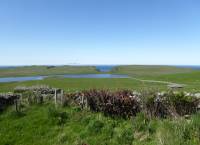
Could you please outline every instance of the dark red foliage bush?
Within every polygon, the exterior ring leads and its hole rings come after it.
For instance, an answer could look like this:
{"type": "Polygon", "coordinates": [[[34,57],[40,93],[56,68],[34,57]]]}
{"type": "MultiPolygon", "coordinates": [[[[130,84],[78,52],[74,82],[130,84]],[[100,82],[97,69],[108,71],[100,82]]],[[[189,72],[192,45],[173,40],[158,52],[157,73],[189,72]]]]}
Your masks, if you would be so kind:
{"type": "Polygon", "coordinates": [[[146,114],[150,117],[157,117],[161,118],[172,117],[172,118],[186,115],[190,115],[196,112],[200,103],[200,99],[193,96],[188,96],[183,93],[165,92],[166,93],[152,92],[143,92],[144,94],[131,91],[132,90],[120,90],[116,91],[104,90],[90,89],[92,90],[87,90],[79,92],[66,94],[65,96],[72,99],[75,103],[81,106],[81,108],[88,107],[93,111],[98,112],[102,112],[107,115],[114,116],[120,116],[126,118],[131,116],[135,116],[137,113],[142,112],[146,114]]]}
{"type": "Polygon", "coordinates": [[[92,111],[99,111],[103,112],[108,115],[115,116],[119,116],[126,117],[135,116],[141,110],[139,101],[133,96],[132,91],[128,90],[122,90],[114,92],[112,92],[108,90],[98,90],[92,89],[94,90],[83,91],[84,96],[87,98],[88,105],[92,111]]]}

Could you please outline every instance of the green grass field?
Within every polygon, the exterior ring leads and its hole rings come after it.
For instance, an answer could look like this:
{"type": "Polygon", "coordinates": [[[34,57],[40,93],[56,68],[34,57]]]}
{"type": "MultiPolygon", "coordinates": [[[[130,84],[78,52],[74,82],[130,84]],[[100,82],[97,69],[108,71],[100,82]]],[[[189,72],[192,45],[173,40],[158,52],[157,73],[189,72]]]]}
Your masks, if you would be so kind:
{"type": "Polygon", "coordinates": [[[48,85],[50,86],[64,89],[66,91],[76,91],[80,90],[97,88],[98,89],[114,89],[112,90],[119,89],[131,89],[135,90],[148,89],[152,88],[153,89],[157,89],[157,88],[161,89],[165,89],[167,88],[166,85],[155,83],[143,83],[139,81],[126,78],[117,79],[111,79],[103,78],[105,79],[83,78],[74,79],[72,78],[47,78],[47,79],[36,81],[19,82],[7,83],[0,83],[0,92],[14,91],[12,90],[17,86],[23,86],[42,85],[48,85]]]}
{"type": "Polygon", "coordinates": [[[116,67],[112,72],[112,73],[123,74],[127,74],[132,77],[141,79],[148,80],[165,81],[180,84],[184,84],[186,85],[184,89],[184,90],[189,91],[196,91],[200,90],[200,72],[199,70],[195,70],[184,68],[180,68],[169,66],[118,66],[120,67],[116,67]]]}
{"type": "Polygon", "coordinates": [[[0,69],[0,77],[7,77],[24,76],[29,76],[46,75],[51,75],[68,74],[83,74],[94,73],[98,73],[98,72],[95,67],[91,66],[58,66],[54,67],[42,66],[23,66],[25,67],[8,68],[4,69],[0,69]]]}
{"type": "MultiPolygon", "coordinates": [[[[92,112],[88,110],[80,110],[80,107],[72,106],[64,107],[55,109],[51,103],[46,103],[42,105],[27,105],[22,109],[21,113],[16,113],[13,105],[0,114],[0,145],[82,145],[200,145],[200,114],[195,114],[188,120],[182,118],[174,119],[158,119],[154,118],[150,119],[146,118],[142,113],[133,118],[128,119],[116,118],[111,118],[100,113],[92,112]]],[[[141,90],[145,89],[160,90],[164,90],[168,89],[167,84],[160,83],[146,82],[130,78],[112,79],[97,79],[81,78],[77,79],[69,78],[51,77],[46,79],[37,81],[18,82],[8,83],[0,83],[0,92],[5,92],[12,91],[17,86],[48,85],[54,87],[61,88],[67,91],[75,91],[94,88],[101,89],[126,89],[141,90]]],[[[183,90],[192,91],[196,91],[200,90],[200,71],[196,71],[189,69],[183,69],[171,67],[155,66],[120,66],[111,71],[111,73],[118,74],[127,74],[133,78],[149,80],[156,80],[187,84],[183,90]]],[[[98,73],[94,67],[80,67],[68,69],[70,67],[60,68],[52,68],[48,69],[44,67],[32,67],[28,68],[20,68],[16,70],[10,69],[0,70],[0,77],[13,76],[23,76],[72,73],[98,73]]]]}
{"type": "Polygon", "coordinates": [[[185,73],[189,73],[194,71],[194,70],[186,68],[180,68],[173,66],[159,66],[153,65],[155,66],[148,65],[150,66],[146,65],[126,65],[122,66],[118,66],[116,67],[111,71],[114,73],[118,73],[129,74],[131,76],[135,77],[152,76],[171,74],[185,73]]]}
{"type": "Polygon", "coordinates": [[[200,72],[199,70],[195,70],[184,68],[180,68],[169,66],[120,66],[118,67],[117,67],[111,72],[115,73],[124,74],[128,74],[129,76],[143,79],[147,79],[165,81],[169,81],[177,83],[185,83],[200,82],[200,72]]]}
{"type": "MultiPolygon", "coordinates": [[[[78,79],[64,78],[49,78],[39,81],[35,81],[8,83],[0,83],[0,92],[8,91],[12,91],[14,87],[21,85],[31,85],[44,84],[64,89],[65,90],[71,90],[69,91],[78,90],[96,88],[116,89],[121,88],[126,88],[135,90],[148,89],[152,89],[167,90],[168,88],[167,83],[148,82],[144,82],[130,78],[122,79],[123,78],[115,79],[94,79],[82,78],[78,79]]],[[[118,74],[126,74],[133,78],[149,80],[164,81],[181,84],[185,84],[183,91],[187,91],[198,92],[200,89],[200,71],[189,69],[172,67],[170,66],[119,66],[115,68],[109,73],[118,74]]],[[[62,74],[79,74],[94,73],[98,73],[94,67],[90,67],[84,66],[81,67],[77,66],[76,67],[70,66],[64,66],[60,67],[48,68],[45,66],[33,66],[29,67],[24,67],[9,69],[0,69],[0,77],[17,76],[26,76],[39,75],[62,74]]]]}
{"type": "Polygon", "coordinates": [[[137,115],[137,117],[125,120],[120,118],[113,118],[107,117],[100,113],[95,113],[85,110],[80,111],[80,108],[74,107],[55,108],[50,104],[26,106],[21,113],[16,113],[12,107],[9,108],[0,115],[0,144],[3,145],[70,145],[143,145],[199,145],[200,127],[200,115],[198,114],[191,117],[191,121],[183,120],[182,119],[174,120],[164,119],[166,120],[153,119],[149,120],[142,114],[137,115]]]}

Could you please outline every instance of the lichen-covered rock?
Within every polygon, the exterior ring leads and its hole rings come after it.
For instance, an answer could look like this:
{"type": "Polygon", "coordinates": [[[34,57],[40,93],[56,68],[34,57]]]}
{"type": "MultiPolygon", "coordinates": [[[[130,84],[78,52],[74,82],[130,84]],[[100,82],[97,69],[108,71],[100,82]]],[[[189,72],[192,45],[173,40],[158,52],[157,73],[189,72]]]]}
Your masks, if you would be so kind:
{"type": "Polygon", "coordinates": [[[48,86],[44,85],[37,85],[35,86],[26,87],[24,86],[19,86],[14,89],[14,92],[17,93],[23,93],[29,91],[36,92],[42,94],[54,94],[55,92],[55,90],[60,91],[61,89],[52,88],[48,86]]]}

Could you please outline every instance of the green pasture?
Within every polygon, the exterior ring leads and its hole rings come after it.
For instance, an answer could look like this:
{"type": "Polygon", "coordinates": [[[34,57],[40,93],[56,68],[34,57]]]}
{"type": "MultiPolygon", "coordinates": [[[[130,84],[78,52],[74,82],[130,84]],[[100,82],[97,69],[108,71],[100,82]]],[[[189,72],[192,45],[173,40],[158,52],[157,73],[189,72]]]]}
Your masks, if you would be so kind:
{"type": "MultiPolygon", "coordinates": [[[[172,83],[182,84],[186,86],[181,91],[187,91],[198,92],[200,89],[200,71],[190,69],[173,67],[174,66],[148,66],[132,65],[127,66],[118,66],[113,69],[110,73],[115,74],[126,74],[131,77],[129,78],[102,79],[88,78],[65,78],[53,77],[38,81],[17,82],[7,83],[0,83],[0,92],[12,91],[14,87],[21,85],[38,85],[45,84],[54,87],[63,88],[61,89],[72,91],[87,89],[97,88],[112,89],[119,89],[121,88],[137,90],[149,89],[164,90],[168,90],[168,84],[164,83],[152,82],[151,81],[164,81],[172,83]],[[141,80],[151,80],[148,82],[144,82],[141,80]]],[[[0,77],[19,76],[47,75],[64,74],[76,74],[99,73],[94,66],[62,66],[52,67],[48,68],[47,66],[30,66],[28,67],[24,67],[5,69],[0,69],[0,77]]]]}
{"type": "Polygon", "coordinates": [[[51,75],[68,74],[83,74],[98,73],[98,72],[95,67],[91,66],[26,66],[22,67],[18,67],[12,68],[0,69],[0,77],[7,77],[24,76],[29,76],[46,75],[51,75]]]}
{"type": "Polygon", "coordinates": [[[0,144],[3,145],[70,145],[139,145],[162,145],[160,144],[169,145],[199,145],[200,141],[199,139],[200,131],[199,133],[200,125],[200,115],[198,114],[192,116],[189,122],[181,119],[175,120],[166,119],[162,120],[156,118],[149,120],[143,114],[139,114],[134,118],[127,119],[117,118],[111,118],[100,113],[91,112],[86,110],[81,110],[80,108],[71,106],[71,107],[56,108],[50,104],[45,104],[41,105],[26,106],[18,113],[14,111],[14,106],[9,108],[0,114],[0,144]]]}
{"type": "Polygon", "coordinates": [[[66,91],[75,91],[87,89],[110,89],[114,90],[119,89],[130,89],[134,90],[149,89],[167,89],[167,86],[162,84],[154,83],[144,83],[140,81],[134,80],[127,78],[114,78],[110,79],[106,78],[101,79],[87,78],[76,78],[78,79],[70,78],[47,78],[47,79],[35,81],[20,82],[6,83],[0,83],[0,92],[14,91],[12,90],[17,86],[23,86],[42,85],[47,85],[52,87],[61,88],[65,90],[66,91]]]}

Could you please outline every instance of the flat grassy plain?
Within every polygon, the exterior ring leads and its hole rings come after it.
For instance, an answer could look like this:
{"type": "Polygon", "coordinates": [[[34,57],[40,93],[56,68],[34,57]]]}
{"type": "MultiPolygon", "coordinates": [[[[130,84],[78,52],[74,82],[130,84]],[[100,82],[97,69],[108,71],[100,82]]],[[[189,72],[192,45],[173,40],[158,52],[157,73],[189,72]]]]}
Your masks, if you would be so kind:
{"type": "MultiPolygon", "coordinates": [[[[69,78],[58,78],[60,77],[49,78],[39,81],[16,82],[10,83],[0,83],[0,92],[8,91],[12,91],[14,87],[21,85],[36,85],[45,84],[54,87],[62,88],[62,89],[71,91],[75,90],[79,90],[95,88],[118,89],[123,88],[137,90],[148,89],[165,90],[169,89],[166,83],[150,82],[144,82],[139,80],[143,80],[164,81],[173,83],[184,84],[185,86],[183,91],[187,91],[198,92],[200,89],[200,71],[184,68],[179,68],[171,66],[143,66],[133,65],[131,66],[119,66],[115,67],[112,71],[107,73],[118,74],[127,74],[132,78],[125,78],[105,79],[83,78],[75,78],[77,79],[69,78]],[[140,79],[136,81],[134,78],[140,79]]],[[[47,75],[64,74],[84,74],[91,73],[89,74],[99,73],[95,67],[89,66],[64,66],[49,68],[46,66],[31,66],[29,67],[23,67],[8,69],[0,69],[0,77],[19,76],[47,75]]]]}
{"type": "Polygon", "coordinates": [[[20,82],[6,83],[0,83],[0,92],[5,92],[10,91],[12,92],[15,87],[18,86],[23,86],[42,85],[47,85],[52,87],[61,88],[66,91],[75,91],[89,89],[94,89],[92,88],[101,89],[110,89],[114,90],[119,89],[130,89],[134,90],[149,89],[156,89],[158,88],[163,90],[166,89],[166,85],[162,84],[154,83],[148,83],[146,82],[144,83],[140,81],[128,79],[129,78],[114,78],[110,79],[106,78],[99,79],[89,78],[80,78],[76,79],[72,78],[47,78],[47,79],[35,81],[20,82]]]}

